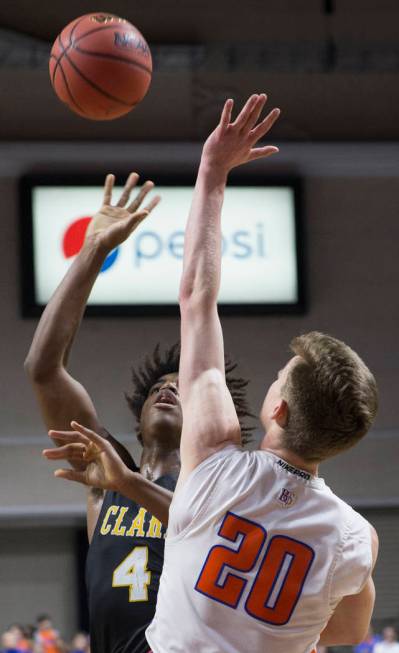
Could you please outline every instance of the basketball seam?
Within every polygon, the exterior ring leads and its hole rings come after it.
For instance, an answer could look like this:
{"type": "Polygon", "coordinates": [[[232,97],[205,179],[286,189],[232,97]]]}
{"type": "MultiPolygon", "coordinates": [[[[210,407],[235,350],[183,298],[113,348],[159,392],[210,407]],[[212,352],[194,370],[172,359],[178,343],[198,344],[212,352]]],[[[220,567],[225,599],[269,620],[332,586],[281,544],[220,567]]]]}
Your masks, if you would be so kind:
{"type": "MultiPolygon", "coordinates": [[[[95,34],[98,32],[102,32],[107,29],[115,29],[115,25],[103,25],[102,27],[98,27],[82,34],[72,44],[72,35],[74,31],[84,18],[87,18],[87,16],[83,16],[82,19],[77,22],[73,27],[69,36],[69,45],[65,49],[67,52],[71,46],[75,47],[75,44],[91,34],[95,34]]],[[[58,60],[59,62],[64,57],[65,52],[63,52],[58,60]]],[[[58,37],[63,48],[61,39],[61,35],[59,33],[58,37]]]]}
{"type": "Polygon", "coordinates": [[[128,107],[132,109],[132,104],[115,97],[106,91],[102,89],[94,82],[84,75],[81,71],[76,65],[69,57],[65,49],[64,53],[67,60],[70,64],[81,77],[91,86],[98,92],[108,98],[118,103],[128,107]]]}
{"type": "Polygon", "coordinates": [[[61,34],[58,35],[58,39],[60,43],[61,47],[63,51],[61,55],[58,59],[53,55],[56,59],[57,63],[53,72],[52,82],[54,86],[54,83],[55,77],[58,65],[59,65],[66,51],[71,47],[72,47],[72,43],[71,38],[74,31],[77,27],[83,20],[86,17],[84,16],[74,25],[70,33],[69,38],[69,44],[65,49],[62,42],[61,35],[61,34]]]}
{"type": "Polygon", "coordinates": [[[117,55],[110,54],[85,50],[73,44],[73,49],[82,54],[91,55],[91,56],[107,58],[117,60],[137,67],[146,72],[150,75],[152,74],[152,70],[151,70],[139,62],[133,61],[127,58],[117,55]]]}
{"type": "Polygon", "coordinates": [[[71,91],[70,90],[65,72],[63,70],[61,63],[59,63],[59,68],[62,74],[67,92],[72,102],[75,106],[82,114],[87,115],[86,113],[80,106],[75,99],[71,91]]]}

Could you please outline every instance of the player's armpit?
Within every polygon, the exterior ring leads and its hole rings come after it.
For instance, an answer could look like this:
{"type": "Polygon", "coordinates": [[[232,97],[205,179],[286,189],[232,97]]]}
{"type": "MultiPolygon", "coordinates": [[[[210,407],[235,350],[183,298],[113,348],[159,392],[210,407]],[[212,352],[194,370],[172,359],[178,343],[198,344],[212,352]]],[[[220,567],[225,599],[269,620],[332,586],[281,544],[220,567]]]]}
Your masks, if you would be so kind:
{"type": "Polygon", "coordinates": [[[101,510],[104,498],[105,492],[102,488],[94,488],[90,487],[87,491],[87,531],[88,539],[89,543],[91,543],[97,523],[101,510]]]}

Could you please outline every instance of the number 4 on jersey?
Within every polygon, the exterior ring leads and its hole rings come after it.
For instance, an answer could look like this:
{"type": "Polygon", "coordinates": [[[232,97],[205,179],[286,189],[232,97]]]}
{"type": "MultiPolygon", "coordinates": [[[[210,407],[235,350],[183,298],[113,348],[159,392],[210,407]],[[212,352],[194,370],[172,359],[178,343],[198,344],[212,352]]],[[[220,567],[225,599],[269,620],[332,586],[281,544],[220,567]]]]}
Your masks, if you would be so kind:
{"type": "MultiPolygon", "coordinates": [[[[283,535],[274,535],[269,542],[257,573],[252,582],[245,604],[245,610],[251,616],[261,621],[279,626],[288,622],[300,597],[304,584],[314,558],[314,552],[309,546],[299,541],[283,535]]],[[[196,584],[195,589],[199,592],[234,609],[238,607],[241,598],[248,581],[245,577],[229,572],[228,568],[242,573],[249,572],[254,568],[267,538],[267,533],[263,527],[256,523],[237,516],[232,513],[227,513],[218,533],[224,539],[234,543],[241,540],[237,550],[219,544],[211,548],[196,584]]]]}
{"type": "Polygon", "coordinates": [[[148,586],[151,581],[151,572],[147,571],[148,555],[148,547],[135,547],[116,569],[114,569],[112,587],[129,587],[129,602],[148,601],[148,586]]]}

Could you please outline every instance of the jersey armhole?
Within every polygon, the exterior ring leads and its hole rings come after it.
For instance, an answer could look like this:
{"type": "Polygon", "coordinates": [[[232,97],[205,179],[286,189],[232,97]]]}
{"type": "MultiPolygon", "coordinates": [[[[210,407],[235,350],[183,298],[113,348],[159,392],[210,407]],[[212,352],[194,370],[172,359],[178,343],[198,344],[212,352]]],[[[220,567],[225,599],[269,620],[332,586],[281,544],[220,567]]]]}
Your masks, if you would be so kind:
{"type": "MultiPolygon", "coordinates": [[[[190,472],[183,485],[176,495],[174,494],[171,505],[172,513],[177,509],[180,513],[188,503],[185,499],[193,498],[190,492],[190,486],[206,467],[211,465],[220,459],[224,460],[229,453],[240,450],[239,445],[227,445],[226,447],[214,453],[204,460],[190,472]]],[[[169,543],[183,539],[205,512],[211,503],[213,496],[217,488],[217,483],[215,482],[211,491],[210,490],[193,516],[183,528],[170,535],[169,526],[167,537],[169,543]]]]}

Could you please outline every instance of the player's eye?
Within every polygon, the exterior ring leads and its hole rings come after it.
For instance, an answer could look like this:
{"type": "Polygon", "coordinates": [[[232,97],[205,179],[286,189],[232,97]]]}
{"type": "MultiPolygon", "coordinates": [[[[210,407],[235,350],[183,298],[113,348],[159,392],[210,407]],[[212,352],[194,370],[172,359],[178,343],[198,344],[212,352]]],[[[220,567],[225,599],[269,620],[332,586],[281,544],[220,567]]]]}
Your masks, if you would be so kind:
{"type": "Polygon", "coordinates": [[[155,394],[153,393],[158,392],[161,386],[161,384],[156,384],[156,385],[152,387],[151,392],[151,394],[155,394]]]}

